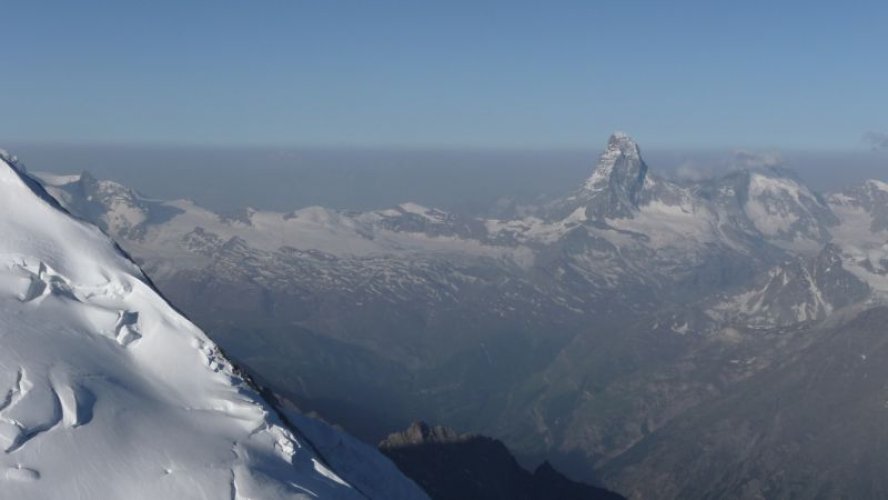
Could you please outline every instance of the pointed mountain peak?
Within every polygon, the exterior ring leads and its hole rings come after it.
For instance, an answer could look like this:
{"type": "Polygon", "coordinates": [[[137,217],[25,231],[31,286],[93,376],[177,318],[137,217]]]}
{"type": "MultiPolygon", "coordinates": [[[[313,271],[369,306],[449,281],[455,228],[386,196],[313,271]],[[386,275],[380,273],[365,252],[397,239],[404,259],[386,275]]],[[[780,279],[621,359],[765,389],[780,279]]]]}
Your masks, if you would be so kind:
{"type": "Polygon", "coordinates": [[[77,183],[84,194],[89,193],[93,193],[99,189],[100,185],[100,181],[89,172],[90,171],[83,170],[79,176],[77,183]]]}
{"type": "Polygon", "coordinates": [[[639,196],[644,186],[648,168],[642,158],[640,148],[630,136],[622,132],[615,132],[610,137],[606,148],[601,155],[597,167],[584,184],[584,190],[594,203],[594,212],[608,217],[629,217],[638,204],[639,196]]]}
{"type": "Polygon", "coordinates": [[[87,170],[82,170],[79,176],[80,183],[81,182],[97,182],[97,178],[90,172],[87,170]]]}
{"type": "Polygon", "coordinates": [[[628,185],[642,184],[647,173],[648,168],[641,156],[640,148],[632,138],[623,132],[616,132],[610,136],[606,148],[600,157],[599,162],[592,176],[588,178],[585,184],[585,189],[592,191],[600,191],[612,187],[631,187],[628,185]]]}
{"type": "Polygon", "coordinates": [[[615,131],[610,137],[608,141],[607,151],[617,151],[624,155],[629,156],[640,157],[640,150],[636,142],[627,134],[621,131],[615,131]]]}

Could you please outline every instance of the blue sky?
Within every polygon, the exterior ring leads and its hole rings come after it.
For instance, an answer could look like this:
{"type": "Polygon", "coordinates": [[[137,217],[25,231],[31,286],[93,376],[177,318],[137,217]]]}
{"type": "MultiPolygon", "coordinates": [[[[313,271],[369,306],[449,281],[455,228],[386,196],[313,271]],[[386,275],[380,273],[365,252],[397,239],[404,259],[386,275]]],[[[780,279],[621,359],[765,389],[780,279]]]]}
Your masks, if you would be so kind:
{"type": "Polygon", "coordinates": [[[864,133],[888,131],[888,69],[886,62],[888,3],[655,1],[343,1],[333,0],[243,1],[82,1],[5,2],[0,47],[3,75],[0,79],[0,141],[27,142],[322,146],[548,148],[599,146],[611,130],[627,130],[648,147],[723,148],[862,149],[864,133]]]}

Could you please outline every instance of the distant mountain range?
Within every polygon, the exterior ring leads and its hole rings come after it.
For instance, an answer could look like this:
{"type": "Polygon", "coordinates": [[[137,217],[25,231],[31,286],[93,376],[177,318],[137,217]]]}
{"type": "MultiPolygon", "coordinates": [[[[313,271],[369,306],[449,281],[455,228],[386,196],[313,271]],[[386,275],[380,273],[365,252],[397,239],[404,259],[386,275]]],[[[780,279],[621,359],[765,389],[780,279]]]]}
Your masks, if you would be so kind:
{"type": "Polygon", "coordinates": [[[322,423],[304,418],[288,420],[203,332],[170,305],[138,267],[98,228],[73,217],[10,156],[0,151],[0,392],[0,497],[12,499],[92,499],[227,498],[300,499],[310,497],[353,499],[376,498],[425,499],[426,494],[379,452],[322,423]]]}
{"type": "MultiPolygon", "coordinates": [[[[885,399],[871,386],[817,383],[827,372],[841,379],[875,360],[881,340],[872,332],[888,290],[888,184],[873,180],[839,193],[816,194],[789,171],[777,168],[737,169],[717,178],[685,183],[660,177],[644,161],[640,148],[626,134],[613,134],[586,183],[555,201],[496,219],[465,216],[408,203],[386,210],[352,212],[313,207],[285,213],[246,210],[238,216],[221,216],[186,201],[151,200],[121,185],[84,175],[41,177],[49,192],[71,212],[100,226],[140,263],[162,291],[262,381],[280,393],[373,442],[419,417],[503,439],[525,461],[549,459],[570,474],[642,498],[763,497],[834,494],[863,472],[852,464],[873,454],[885,431],[848,449],[826,450],[846,432],[828,417],[854,407],[871,426],[881,418],[885,399]],[[848,360],[836,358],[842,338],[848,338],[848,360]],[[827,452],[834,467],[820,468],[827,452]],[[801,422],[787,430],[780,422],[801,422]]],[[[869,497],[885,491],[881,478],[874,478],[857,492],[869,497]]]]}

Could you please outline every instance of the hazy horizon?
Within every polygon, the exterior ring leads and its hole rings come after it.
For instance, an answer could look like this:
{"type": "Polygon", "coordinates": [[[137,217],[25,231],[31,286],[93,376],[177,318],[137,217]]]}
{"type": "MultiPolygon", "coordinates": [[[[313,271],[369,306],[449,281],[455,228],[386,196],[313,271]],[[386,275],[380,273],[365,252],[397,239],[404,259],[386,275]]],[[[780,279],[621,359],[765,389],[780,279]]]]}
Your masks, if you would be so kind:
{"type": "Polygon", "coordinates": [[[451,0],[446,2],[293,0],[186,2],[7,2],[0,38],[0,110],[0,371],[3,498],[298,498],[414,500],[575,500],[745,498],[888,498],[888,427],[888,65],[884,64],[888,2],[743,2],[624,0],[451,0]]]}
{"type": "MultiPolygon", "coordinates": [[[[577,187],[593,170],[601,149],[502,149],[289,148],[108,145],[35,144],[11,143],[5,147],[32,170],[66,174],[88,171],[98,178],[114,180],[158,199],[190,198],[200,205],[223,212],[246,208],[287,211],[314,205],[340,209],[363,210],[385,208],[409,201],[460,212],[486,212],[494,208],[497,202],[507,198],[521,204],[561,195],[577,187]],[[168,181],[175,174],[176,182],[168,181]]],[[[717,175],[733,167],[757,164],[783,166],[795,172],[816,191],[836,190],[872,178],[888,181],[888,154],[880,150],[826,151],[671,150],[643,148],[643,153],[652,173],[674,178],[696,178],[717,175]]]]}

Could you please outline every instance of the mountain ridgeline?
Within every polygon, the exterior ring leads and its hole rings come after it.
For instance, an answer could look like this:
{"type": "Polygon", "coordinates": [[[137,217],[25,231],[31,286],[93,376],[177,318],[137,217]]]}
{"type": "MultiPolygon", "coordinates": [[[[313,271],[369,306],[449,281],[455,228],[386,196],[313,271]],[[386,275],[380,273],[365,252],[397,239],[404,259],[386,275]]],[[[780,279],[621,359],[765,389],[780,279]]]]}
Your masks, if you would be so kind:
{"type": "Polygon", "coordinates": [[[313,207],[286,213],[245,210],[238,217],[222,216],[186,201],[151,200],[121,185],[87,176],[43,176],[47,190],[72,212],[99,225],[142,265],[160,289],[266,386],[374,443],[418,417],[501,439],[527,464],[547,459],[569,475],[639,498],[832,496],[839,490],[877,497],[887,489],[880,475],[862,483],[852,464],[877,452],[886,397],[872,384],[850,384],[871,371],[882,341],[872,333],[888,291],[888,185],[875,180],[837,193],[816,194],[790,172],[779,168],[737,169],[719,177],[689,183],[663,178],[644,162],[641,149],[625,134],[613,135],[588,179],[555,201],[496,219],[458,215],[408,202],[382,211],[352,212],[313,207]],[[876,435],[854,440],[854,449],[834,447],[845,431],[818,411],[831,407],[856,408],[876,435]],[[834,375],[850,383],[820,382],[834,375]],[[806,434],[782,422],[799,422],[806,434]],[[843,355],[835,348],[848,341],[843,355]]]}
{"type": "Polygon", "coordinates": [[[522,468],[502,443],[492,438],[468,434],[460,434],[453,430],[442,426],[430,426],[423,422],[415,422],[403,432],[393,433],[380,443],[379,448],[436,500],[479,500],[500,499],[523,500],[619,500],[624,497],[603,489],[572,481],[559,473],[548,462],[544,462],[532,473],[522,468]]]}
{"type": "Polygon", "coordinates": [[[173,308],[122,250],[95,226],[74,218],[11,157],[0,151],[0,368],[0,389],[6,394],[0,404],[0,497],[14,499],[92,498],[96,499],[219,498],[301,499],[307,495],[341,499],[384,498],[425,499],[425,493],[380,453],[319,422],[309,423],[312,432],[306,432],[287,420],[201,330],[173,308]],[[338,446],[317,447],[312,440],[338,446]]]}

